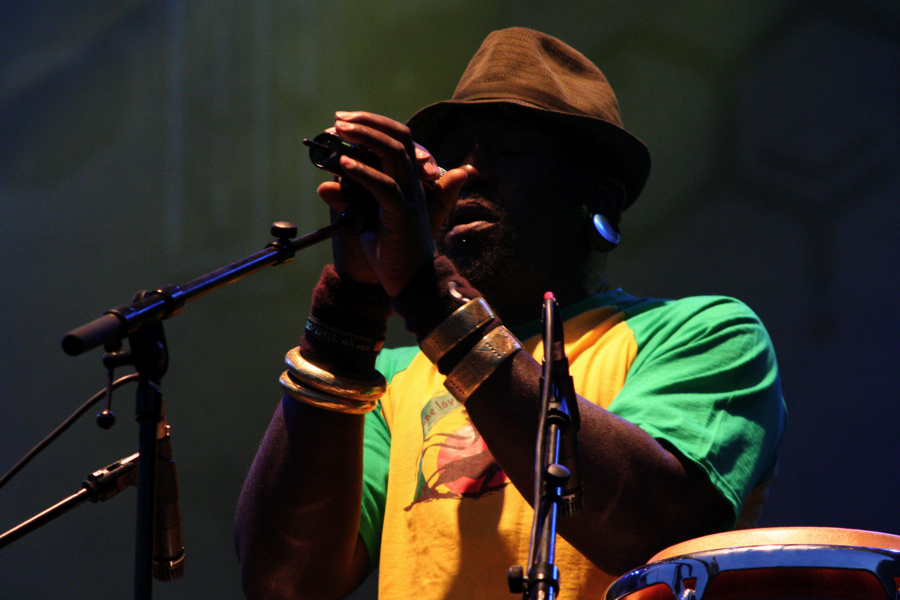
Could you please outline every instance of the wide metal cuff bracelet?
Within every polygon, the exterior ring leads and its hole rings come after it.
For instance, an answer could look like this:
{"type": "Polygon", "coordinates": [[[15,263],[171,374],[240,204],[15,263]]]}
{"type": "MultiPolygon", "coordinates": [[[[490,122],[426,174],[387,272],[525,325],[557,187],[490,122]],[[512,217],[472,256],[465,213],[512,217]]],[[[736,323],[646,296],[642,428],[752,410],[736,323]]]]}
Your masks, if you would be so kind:
{"type": "Polygon", "coordinates": [[[458,344],[479,328],[493,320],[495,316],[490,307],[483,298],[476,298],[469,301],[458,309],[443,321],[421,341],[420,348],[427,358],[434,364],[458,344]]]}
{"type": "Polygon", "coordinates": [[[383,395],[386,389],[386,380],[379,372],[375,378],[368,380],[357,380],[333,374],[317,366],[303,358],[299,351],[299,347],[295,347],[286,354],[285,359],[288,369],[295,379],[307,385],[333,396],[358,401],[373,402],[383,395]]]}
{"type": "Polygon", "coordinates": [[[444,384],[448,391],[463,404],[479,386],[509,357],[522,347],[517,338],[504,327],[500,326],[494,329],[481,339],[478,343],[447,376],[444,384]]]}
{"type": "Polygon", "coordinates": [[[280,377],[279,381],[285,393],[296,400],[323,409],[348,414],[363,414],[374,410],[377,405],[377,399],[362,401],[330,395],[302,385],[295,381],[290,371],[284,371],[280,377]]]}

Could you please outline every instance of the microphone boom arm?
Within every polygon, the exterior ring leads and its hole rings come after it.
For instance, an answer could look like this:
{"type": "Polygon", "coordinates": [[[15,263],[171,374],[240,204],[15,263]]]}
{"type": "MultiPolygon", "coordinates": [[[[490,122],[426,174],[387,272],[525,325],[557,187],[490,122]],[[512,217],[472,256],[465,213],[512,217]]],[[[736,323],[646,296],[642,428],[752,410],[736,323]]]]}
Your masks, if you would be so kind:
{"type": "Polygon", "coordinates": [[[106,311],[103,315],[68,332],[62,340],[63,351],[72,356],[79,355],[93,348],[125,339],[147,323],[168,318],[180,312],[186,303],[268,266],[276,266],[291,261],[296,252],[342,233],[358,234],[363,228],[361,214],[351,209],[344,213],[334,223],[292,240],[296,233],[296,226],[285,222],[276,222],[272,227],[272,233],[277,239],[269,243],[265,249],[180,286],[167,286],[156,289],[130,305],[119,306],[106,311]]]}

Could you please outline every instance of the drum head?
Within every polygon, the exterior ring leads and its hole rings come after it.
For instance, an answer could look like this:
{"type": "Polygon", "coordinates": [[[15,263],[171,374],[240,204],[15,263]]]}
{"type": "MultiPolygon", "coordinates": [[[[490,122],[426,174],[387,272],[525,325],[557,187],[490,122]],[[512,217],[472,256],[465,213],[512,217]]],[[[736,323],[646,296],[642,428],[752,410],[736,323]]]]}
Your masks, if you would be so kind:
{"type": "Polygon", "coordinates": [[[805,527],[801,528],[775,528],[733,531],[690,540],[670,547],[655,555],[648,564],[625,575],[612,584],[605,595],[605,600],[754,600],[773,599],[786,600],[815,599],[844,600],[900,600],[900,536],[857,530],[805,527]]]}
{"type": "Polygon", "coordinates": [[[877,532],[836,528],[808,527],[785,527],[783,528],[761,528],[730,531],[689,540],[666,548],[652,557],[649,562],[654,562],[670,558],[704,551],[742,547],[780,545],[795,545],[799,544],[829,546],[846,546],[900,550],[900,536],[877,532]]]}

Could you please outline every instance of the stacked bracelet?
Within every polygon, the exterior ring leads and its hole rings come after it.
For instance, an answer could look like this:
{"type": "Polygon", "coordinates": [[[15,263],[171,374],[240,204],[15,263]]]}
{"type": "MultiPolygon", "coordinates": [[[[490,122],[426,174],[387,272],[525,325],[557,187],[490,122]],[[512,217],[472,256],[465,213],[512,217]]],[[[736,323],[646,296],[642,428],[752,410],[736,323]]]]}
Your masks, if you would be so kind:
{"type": "Polygon", "coordinates": [[[303,382],[319,390],[338,397],[361,401],[375,401],[383,394],[386,388],[385,378],[376,371],[376,376],[369,380],[358,380],[336,375],[321,368],[307,361],[300,353],[298,347],[292,349],[286,354],[285,359],[289,372],[295,379],[303,382]]]}
{"type": "Polygon", "coordinates": [[[502,325],[492,330],[479,341],[476,345],[447,376],[444,385],[460,403],[465,403],[471,395],[509,357],[522,348],[516,337],[502,325]]]}
{"type": "Polygon", "coordinates": [[[310,387],[304,386],[297,382],[289,371],[284,371],[279,380],[285,393],[294,399],[310,405],[336,412],[348,414],[363,414],[369,412],[375,408],[376,402],[357,401],[322,393],[310,387]]]}
{"type": "Polygon", "coordinates": [[[297,347],[288,352],[285,358],[288,369],[283,372],[279,380],[285,393],[299,401],[328,410],[350,414],[361,414],[373,410],[386,389],[386,380],[381,374],[376,372],[376,376],[368,380],[359,380],[333,374],[307,361],[300,353],[297,347]]]}

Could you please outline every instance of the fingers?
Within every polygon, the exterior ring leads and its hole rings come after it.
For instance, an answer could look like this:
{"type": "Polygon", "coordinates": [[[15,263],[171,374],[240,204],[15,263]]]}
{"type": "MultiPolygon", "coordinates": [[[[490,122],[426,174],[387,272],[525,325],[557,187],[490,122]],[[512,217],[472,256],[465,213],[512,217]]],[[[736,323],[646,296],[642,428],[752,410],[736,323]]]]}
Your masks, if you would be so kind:
{"type": "Polygon", "coordinates": [[[448,171],[433,184],[432,192],[429,196],[430,201],[429,208],[429,220],[433,236],[439,230],[456,204],[461,190],[469,176],[464,168],[457,168],[448,171]]]}
{"type": "Polygon", "coordinates": [[[419,177],[422,182],[428,184],[433,188],[435,182],[441,178],[447,172],[439,166],[434,158],[429,151],[417,143],[415,143],[415,156],[416,162],[419,168],[419,177]]]}
{"type": "Polygon", "coordinates": [[[351,204],[351,200],[342,193],[341,183],[334,181],[327,181],[320,184],[317,189],[318,194],[332,210],[339,214],[347,210],[351,204]]]}
{"type": "Polygon", "coordinates": [[[363,145],[379,159],[381,170],[395,179],[402,187],[413,182],[417,172],[414,145],[408,128],[403,124],[383,116],[362,112],[337,112],[334,127],[338,136],[351,143],[363,145]]]}
{"type": "Polygon", "coordinates": [[[428,150],[413,141],[407,126],[392,119],[371,113],[337,111],[335,125],[329,130],[348,142],[363,145],[381,161],[380,169],[395,179],[404,190],[410,185],[416,184],[420,181],[426,184],[437,181],[444,173],[428,150]]]}
{"type": "MultiPolygon", "coordinates": [[[[365,146],[381,162],[376,168],[345,156],[341,157],[341,166],[346,175],[360,184],[374,195],[383,208],[393,211],[402,208],[427,211],[429,224],[433,234],[440,227],[455,204],[459,193],[466,180],[467,172],[461,168],[447,172],[440,168],[431,153],[413,140],[407,126],[387,117],[366,112],[348,112],[340,111],[335,113],[336,120],[330,131],[350,143],[365,146]],[[420,183],[424,184],[427,191],[424,195],[420,183]]],[[[325,186],[319,194],[337,211],[346,209],[349,203],[330,186],[325,186]]]]}

